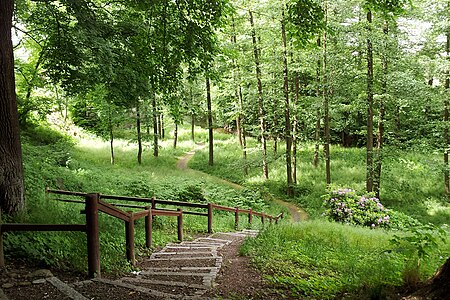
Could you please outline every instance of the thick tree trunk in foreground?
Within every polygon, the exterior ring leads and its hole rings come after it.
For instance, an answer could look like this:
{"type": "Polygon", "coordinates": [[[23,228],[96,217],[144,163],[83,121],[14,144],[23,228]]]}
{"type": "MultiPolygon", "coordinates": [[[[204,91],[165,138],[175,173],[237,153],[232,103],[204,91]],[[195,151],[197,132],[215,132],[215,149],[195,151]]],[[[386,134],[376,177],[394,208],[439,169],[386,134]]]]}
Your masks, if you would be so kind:
{"type": "Polygon", "coordinates": [[[0,125],[0,206],[3,211],[7,213],[14,213],[20,211],[24,206],[24,189],[21,146],[16,96],[15,91],[14,62],[11,35],[13,4],[13,0],[1,0],[0,3],[0,125]]]}
{"type": "Polygon", "coordinates": [[[208,163],[211,167],[212,166],[214,161],[214,148],[213,150],[214,143],[213,130],[212,109],[211,97],[210,80],[208,76],[206,78],[207,103],[208,115],[208,122],[209,142],[209,158],[208,163]]]}
{"type": "Polygon", "coordinates": [[[259,58],[260,52],[257,46],[257,40],[255,28],[252,11],[249,11],[252,39],[255,67],[256,71],[256,75],[258,86],[258,104],[260,124],[261,136],[262,152],[263,174],[264,178],[267,179],[269,178],[267,159],[266,129],[265,111],[264,109],[263,94],[261,76],[260,60],[259,58]]]}

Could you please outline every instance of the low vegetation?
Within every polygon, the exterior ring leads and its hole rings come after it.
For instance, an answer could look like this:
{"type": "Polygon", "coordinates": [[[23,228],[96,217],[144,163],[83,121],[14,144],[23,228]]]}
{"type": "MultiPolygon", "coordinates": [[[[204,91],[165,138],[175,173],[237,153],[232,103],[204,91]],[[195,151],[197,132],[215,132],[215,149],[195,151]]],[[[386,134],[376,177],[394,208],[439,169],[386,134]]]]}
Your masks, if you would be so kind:
{"type": "Polygon", "coordinates": [[[450,254],[448,221],[450,217],[450,209],[443,195],[442,170],[437,154],[422,150],[401,150],[390,148],[386,149],[380,199],[363,193],[365,186],[365,149],[332,146],[332,186],[328,191],[325,184],[325,169],[321,163],[316,169],[312,164],[313,148],[306,144],[298,153],[298,183],[295,196],[292,200],[285,197],[284,162],[283,149],[278,149],[278,154],[271,153],[269,163],[269,181],[263,181],[261,167],[256,163],[260,152],[250,144],[247,160],[236,160],[241,151],[236,142],[229,139],[217,144],[216,157],[217,164],[212,167],[207,166],[204,153],[195,156],[190,166],[221,177],[249,186],[269,191],[275,197],[291,201],[306,209],[313,220],[305,223],[295,224],[286,224],[265,230],[257,239],[248,241],[242,249],[242,254],[249,255],[268,280],[280,289],[281,295],[315,299],[382,299],[416,286],[431,276],[445,261],[450,254]],[[230,170],[243,170],[247,164],[249,175],[230,170]]]}
{"type": "MultiPolygon", "coordinates": [[[[263,181],[254,139],[249,139],[248,160],[238,159],[240,150],[234,136],[216,133],[215,166],[207,166],[207,149],[198,152],[191,161],[190,167],[244,185],[237,190],[225,184],[218,184],[216,179],[193,172],[183,172],[175,168],[177,159],[197,145],[191,141],[187,130],[180,129],[178,147],[174,149],[170,140],[163,141],[159,158],[151,157],[149,144],[145,146],[142,166],[135,162],[136,149],[132,143],[119,139],[115,145],[116,165],[110,165],[108,144],[81,132],[71,138],[47,127],[41,126],[25,132],[22,137],[27,187],[27,208],[24,213],[6,221],[48,223],[83,223],[80,205],[58,202],[45,193],[45,187],[78,191],[137,196],[186,201],[211,202],[229,206],[249,207],[275,214],[284,209],[271,203],[274,198],[289,200],[305,208],[310,215],[311,221],[293,224],[286,220],[279,226],[266,227],[258,238],[250,240],[241,249],[242,254],[248,255],[282,297],[289,296],[315,299],[354,298],[380,299],[411,287],[431,276],[450,254],[449,233],[445,223],[449,221],[450,211],[441,197],[440,170],[437,166],[438,157],[418,152],[396,151],[386,156],[381,199],[358,192],[364,189],[364,153],[361,149],[333,147],[333,181],[336,185],[328,191],[323,182],[323,166],[313,167],[311,163],[312,147],[305,146],[299,153],[299,175],[295,199],[285,198],[283,148],[270,155],[270,180],[263,181]],[[244,167],[248,168],[249,174],[244,176],[244,167]]],[[[41,264],[82,271],[86,268],[85,234],[32,233],[7,234],[5,241],[7,257],[25,257],[41,264]]],[[[131,268],[125,259],[125,236],[122,222],[101,214],[100,224],[101,230],[102,268],[106,271],[123,271],[131,268]]],[[[175,221],[171,218],[158,218],[155,222],[154,245],[158,246],[177,239],[175,221]]],[[[206,219],[196,216],[186,216],[185,227],[188,236],[206,231],[206,219]]],[[[233,230],[235,220],[227,213],[216,213],[214,226],[216,230],[233,230]]],[[[140,253],[146,253],[142,223],[137,222],[136,243],[140,253]]],[[[207,138],[203,131],[198,130],[197,142],[207,138]]],[[[245,218],[241,218],[241,227],[247,226],[245,218]]],[[[261,228],[259,222],[254,222],[254,228],[261,228]]]]}
{"type": "MultiPolygon", "coordinates": [[[[123,140],[117,141],[115,146],[116,164],[111,166],[109,156],[109,144],[83,132],[71,137],[45,126],[40,126],[25,131],[22,138],[26,181],[26,191],[27,205],[25,211],[12,219],[8,218],[3,221],[41,223],[85,223],[85,217],[79,211],[83,209],[82,205],[55,201],[54,197],[45,193],[45,187],[75,191],[143,197],[156,197],[160,199],[201,202],[205,203],[210,202],[233,207],[251,208],[274,215],[282,211],[281,207],[272,204],[263,191],[246,188],[236,190],[226,185],[220,185],[212,178],[205,176],[197,176],[175,169],[177,159],[196,146],[185,131],[180,134],[181,141],[175,150],[172,146],[172,140],[161,144],[161,156],[157,158],[152,157],[148,145],[145,147],[142,166],[135,161],[136,146],[123,140]]],[[[83,233],[16,233],[6,234],[5,245],[6,259],[13,257],[23,257],[41,264],[82,271],[87,268],[86,239],[83,233]]],[[[112,271],[125,270],[130,268],[125,258],[125,234],[123,222],[108,216],[100,214],[101,263],[104,271],[112,271]]],[[[176,218],[157,217],[154,226],[153,243],[157,246],[176,240],[176,218]]],[[[205,217],[186,215],[184,223],[187,236],[207,231],[207,222],[205,217]]],[[[230,213],[216,212],[214,220],[214,230],[229,231],[234,229],[234,218],[230,213]]],[[[145,246],[143,219],[136,226],[136,246],[145,246]]],[[[247,226],[245,218],[241,218],[241,228],[247,226]]],[[[258,228],[260,222],[255,219],[254,228],[258,228]]],[[[141,253],[147,251],[144,247],[140,247],[141,253]]]]}

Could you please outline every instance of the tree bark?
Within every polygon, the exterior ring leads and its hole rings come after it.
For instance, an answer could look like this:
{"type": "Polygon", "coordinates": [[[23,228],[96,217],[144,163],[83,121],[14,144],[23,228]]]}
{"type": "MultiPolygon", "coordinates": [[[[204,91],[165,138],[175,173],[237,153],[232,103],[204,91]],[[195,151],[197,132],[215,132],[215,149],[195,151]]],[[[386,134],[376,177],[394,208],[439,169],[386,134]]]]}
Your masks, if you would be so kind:
{"type": "Polygon", "coordinates": [[[154,157],[158,157],[159,155],[159,146],[158,141],[160,136],[158,131],[161,126],[158,126],[158,121],[159,119],[157,106],[156,99],[156,95],[154,91],[152,91],[152,107],[153,113],[152,111],[153,121],[153,153],[154,157]]]}
{"type": "Polygon", "coordinates": [[[261,77],[262,77],[261,72],[259,56],[260,52],[257,46],[257,40],[252,11],[249,11],[249,17],[251,28],[252,40],[255,66],[256,74],[258,89],[258,105],[260,124],[261,136],[262,152],[263,174],[264,178],[267,179],[269,178],[267,159],[266,129],[265,112],[263,98],[263,93],[261,77]]]}
{"type": "MultiPolygon", "coordinates": [[[[316,110],[316,115],[315,136],[315,147],[313,161],[313,165],[317,168],[319,163],[319,159],[320,139],[321,119],[321,115],[320,106],[318,106],[316,110]]],[[[316,77],[316,85],[317,83],[316,92],[316,96],[318,100],[321,94],[321,75],[322,61],[319,57],[317,60],[316,77]]],[[[317,40],[317,45],[320,49],[321,45],[321,38],[320,36],[317,40]]]]}
{"type": "Polygon", "coordinates": [[[0,125],[0,209],[9,214],[19,212],[24,206],[24,182],[22,162],[22,156],[16,94],[15,89],[14,63],[11,33],[13,10],[14,7],[13,0],[2,0],[0,3],[0,125]]]}
{"type": "MultiPolygon", "coordinates": [[[[329,95],[327,63],[327,31],[325,30],[323,34],[323,88],[324,110],[324,131],[325,141],[324,145],[326,176],[326,184],[329,185],[331,184],[331,168],[330,145],[331,140],[330,137],[330,128],[329,105],[329,95]]],[[[325,2],[325,17],[327,23],[327,19],[328,11],[327,2],[325,2]]]]}
{"type": "MultiPolygon", "coordinates": [[[[443,134],[444,144],[444,189],[445,195],[448,200],[449,197],[449,157],[448,153],[449,143],[449,132],[448,128],[449,114],[449,103],[447,95],[444,99],[444,130],[443,134]]],[[[446,59],[450,61],[450,32],[446,32],[446,59]]],[[[446,70],[445,88],[448,94],[450,90],[450,71],[446,70]]]]}
{"type": "Polygon", "coordinates": [[[140,111],[139,100],[136,104],[136,120],[137,132],[138,148],[138,152],[137,159],[139,164],[143,163],[142,162],[142,143],[141,124],[141,120],[140,111]]]}
{"type": "Polygon", "coordinates": [[[381,178],[382,166],[383,152],[382,154],[383,148],[384,124],[385,112],[385,99],[387,92],[388,61],[387,54],[388,49],[387,44],[389,29],[387,21],[385,20],[383,31],[385,39],[384,44],[384,52],[382,58],[382,62],[383,76],[381,84],[381,88],[382,94],[379,101],[379,114],[377,136],[376,162],[375,166],[374,175],[374,190],[377,198],[380,198],[381,178]]]}
{"type": "MultiPolygon", "coordinates": [[[[374,175],[373,160],[373,79],[373,47],[372,42],[370,36],[367,39],[367,139],[366,172],[366,188],[367,192],[373,192],[373,179],[374,175]]],[[[371,35],[372,17],[372,12],[369,10],[367,13],[368,30],[368,34],[371,35]]]]}
{"type": "Polygon", "coordinates": [[[178,124],[179,123],[175,122],[174,134],[174,138],[173,147],[175,150],[177,146],[178,132],[178,124]]]}
{"type": "Polygon", "coordinates": [[[213,130],[212,109],[211,96],[210,81],[209,76],[206,76],[206,85],[207,99],[208,119],[208,123],[209,143],[209,158],[208,162],[209,166],[213,166],[214,160],[214,148],[213,150],[214,143],[213,130]]]}
{"type": "Polygon", "coordinates": [[[116,164],[115,163],[114,148],[114,141],[113,124],[112,119],[111,104],[108,104],[108,126],[110,138],[110,153],[111,157],[110,160],[112,165],[116,164]]]}
{"type": "Polygon", "coordinates": [[[281,28],[282,36],[283,58],[283,64],[284,86],[283,86],[285,102],[285,126],[286,160],[287,189],[287,196],[292,197],[294,194],[294,190],[292,174],[292,138],[290,114],[289,86],[288,72],[287,57],[287,48],[285,26],[285,13],[283,7],[282,13],[281,28]]]}
{"type": "Polygon", "coordinates": [[[195,114],[193,113],[191,113],[191,140],[195,142],[195,114]]]}
{"type": "MultiPolygon", "coordinates": [[[[297,138],[299,130],[298,121],[298,112],[297,110],[294,114],[293,121],[293,129],[292,127],[293,135],[292,133],[293,141],[293,182],[296,186],[297,182],[297,156],[298,140],[297,138]]],[[[298,107],[297,106],[299,102],[299,77],[298,72],[295,72],[294,80],[294,84],[295,90],[294,89],[295,100],[294,107],[298,107]]]]}

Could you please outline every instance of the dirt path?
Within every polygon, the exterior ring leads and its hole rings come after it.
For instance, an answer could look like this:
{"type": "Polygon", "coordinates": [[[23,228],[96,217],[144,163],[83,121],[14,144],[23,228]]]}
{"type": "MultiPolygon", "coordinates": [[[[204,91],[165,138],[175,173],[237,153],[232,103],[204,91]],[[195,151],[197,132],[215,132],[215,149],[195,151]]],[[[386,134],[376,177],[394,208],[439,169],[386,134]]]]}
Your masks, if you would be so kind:
{"type": "MultiPolygon", "coordinates": [[[[196,145],[198,146],[188,152],[182,157],[180,157],[177,163],[177,168],[184,171],[197,173],[199,175],[210,178],[216,181],[230,186],[236,189],[242,189],[242,186],[232,182],[210,175],[206,173],[188,168],[188,163],[190,159],[194,156],[196,152],[205,148],[207,146],[202,143],[196,145]]],[[[275,199],[276,203],[288,209],[293,222],[297,222],[304,221],[308,219],[308,215],[305,210],[289,202],[284,201],[280,199],[275,199]]]]}

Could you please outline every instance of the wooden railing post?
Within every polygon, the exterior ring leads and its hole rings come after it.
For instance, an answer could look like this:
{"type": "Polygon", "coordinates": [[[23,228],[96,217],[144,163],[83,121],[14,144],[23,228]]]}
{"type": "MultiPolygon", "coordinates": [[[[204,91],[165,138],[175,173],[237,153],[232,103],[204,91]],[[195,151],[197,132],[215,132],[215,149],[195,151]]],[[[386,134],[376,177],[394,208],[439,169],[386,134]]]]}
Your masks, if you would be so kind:
{"type": "Polygon", "coordinates": [[[235,210],[235,230],[238,230],[239,224],[239,207],[236,207],[235,210]]]}
{"type": "Polygon", "coordinates": [[[208,203],[208,232],[210,235],[213,231],[212,225],[213,223],[213,205],[212,203],[208,203]]]}
{"type": "Polygon", "coordinates": [[[85,209],[86,213],[86,231],[87,235],[88,267],[88,275],[90,278],[101,277],[100,264],[100,256],[99,237],[98,214],[98,208],[99,194],[87,194],[86,197],[85,209]]]}
{"type": "Polygon", "coordinates": [[[178,239],[181,243],[183,240],[183,214],[182,209],[178,208],[177,211],[180,213],[177,218],[177,226],[178,232],[177,230],[178,235],[178,239]]]}
{"type": "MultiPolygon", "coordinates": [[[[156,209],[156,197],[152,197],[151,200],[151,208],[152,210],[156,209]]],[[[156,217],[152,215],[152,219],[153,219],[156,217]]]]}
{"type": "Polygon", "coordinates": [[[152,209],[156,209],[156,197],[152,197],[151,200],[151,207],[152,209]]]}
{"type": "Polygon", "coordinates": [[[128,261],[134,266],[135,264],[135,259],[134,238],[134,223],[133,212],[129,210],[130,219],[127,221],[125,221],[126,239],[126,256],[128,261]]]}
{"type": "Polygon", "coordinates": [[[152,211],[150,207],[146,205],[145,209],[150,211],[149,212],[148,214],[145,218],[145,228],[146,246],[147,248],[151,248],[152,244],[152,211]]]}
{"type": "Polygon", "coordinates": [[[251,207],[249,210],[248,218],[248,222],[251,227],[252,224],[253,214],[252,209],[251,207]]]}

